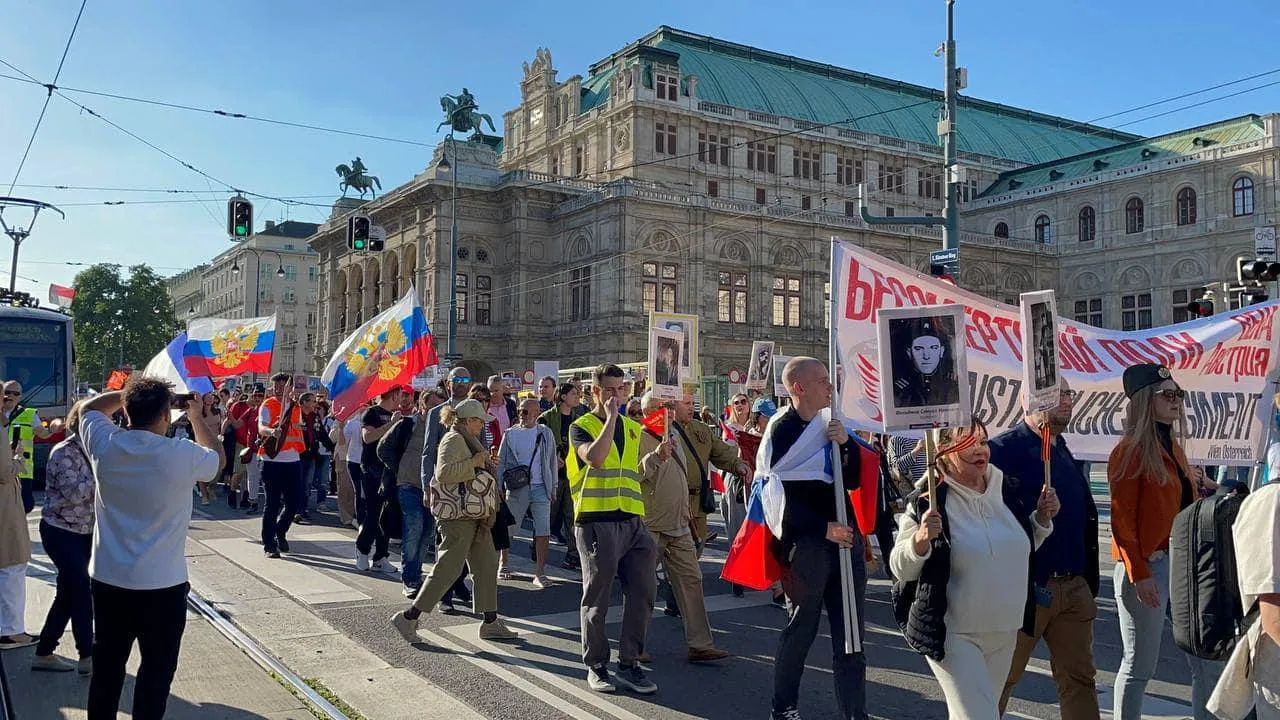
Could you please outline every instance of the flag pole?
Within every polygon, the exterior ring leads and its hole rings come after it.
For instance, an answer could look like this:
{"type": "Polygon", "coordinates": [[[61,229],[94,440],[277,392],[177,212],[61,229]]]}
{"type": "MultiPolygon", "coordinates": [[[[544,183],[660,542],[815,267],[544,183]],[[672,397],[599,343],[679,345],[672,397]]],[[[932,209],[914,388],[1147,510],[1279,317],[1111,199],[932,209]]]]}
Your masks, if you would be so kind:
{"type": "MultiPolygon", "coordinates": [[[[862,642],[858,628],[855,601],[856,591],[852,568],[853,557],[851,548],[841,546],[838,552],[842,591],[845,655],[862,651],[862,642]]],[[[830,281],[831,285],[828,366],[832,382],[831,418],[840,420],[840,386],[838,369],[837,322],[837,313],[839,293],[837,286],[838,278],[837,255],[838,239],[833,235],[830,256],[830,281]]],[[[847,508],[848,499],[843,484],[843,465],[839,445],[832,440],[830,447],[832,463],[833,490],[836,507],[837,521],[841,526],[850,526],[847,508]]],[[[860,528],[854,528],[854,533],[860,533],[860,528]]]]}
{"type": "Polygon", "coordinates": [[[1042,443],[1043,485],[1045,489],[1051,487],[1050,461],[1052,444],[1052,440],[1048,423],[1041,424],[1040,429],[1042,443]]]}

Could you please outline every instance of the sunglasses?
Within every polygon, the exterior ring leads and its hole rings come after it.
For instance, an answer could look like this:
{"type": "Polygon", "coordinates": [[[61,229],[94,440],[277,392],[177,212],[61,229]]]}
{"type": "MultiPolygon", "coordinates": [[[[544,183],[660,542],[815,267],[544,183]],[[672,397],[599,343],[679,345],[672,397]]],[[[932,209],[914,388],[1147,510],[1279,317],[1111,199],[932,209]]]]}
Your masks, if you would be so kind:
{"type": "Polygon", "coordinates": [[[734,406],[735,405],[744,405],[748,404],[749,401],[746,399],[740,399],[733,401],[734,406]]]}
{"type": "Polygon", "coordinates": [[[1165,389],[1158,392],[1157,394],[1170,401],[1180,401],[1186,398],[1186,391],[1180,388],[1175,389],[1165,389]]]}
{"type": "Polygon", "coordinates": [[[451,379],[450,382],[462,385],[466,385],[471,383],[472,379],[468,377],[457,377],[451,379]]]}
{"type": "Polygon", "coordinates": [[[3,395],[6,397],[21,397],[22,393],[21,391],[4,390],[3,395]]]}

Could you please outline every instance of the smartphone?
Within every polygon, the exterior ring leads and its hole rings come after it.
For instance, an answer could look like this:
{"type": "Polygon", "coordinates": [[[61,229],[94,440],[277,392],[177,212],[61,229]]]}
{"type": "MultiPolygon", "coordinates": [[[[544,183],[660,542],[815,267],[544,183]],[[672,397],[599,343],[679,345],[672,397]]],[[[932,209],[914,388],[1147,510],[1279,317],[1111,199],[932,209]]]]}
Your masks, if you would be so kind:
{"type": "Polygon", "coordinates": [[[171,396],[171,409],[182,410],[186,410],[188,402],[195,397],[195,393],[184,393],[182,394],[175,394],[171,396]]]}

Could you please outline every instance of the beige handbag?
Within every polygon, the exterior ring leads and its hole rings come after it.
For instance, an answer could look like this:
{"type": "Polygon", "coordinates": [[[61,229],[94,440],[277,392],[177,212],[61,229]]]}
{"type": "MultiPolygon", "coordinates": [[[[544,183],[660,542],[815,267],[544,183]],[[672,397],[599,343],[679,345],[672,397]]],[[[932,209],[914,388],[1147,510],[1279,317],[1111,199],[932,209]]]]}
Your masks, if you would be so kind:
{"type": "Polygon", "coordinates": [[[497,511],[499,502],[497,481],[492,473],[483,469],[477,469],[474,478],[464,483],[433,483],[432,504],[432,513],[439,520],[482,520],[493,516],[497,511]]]}

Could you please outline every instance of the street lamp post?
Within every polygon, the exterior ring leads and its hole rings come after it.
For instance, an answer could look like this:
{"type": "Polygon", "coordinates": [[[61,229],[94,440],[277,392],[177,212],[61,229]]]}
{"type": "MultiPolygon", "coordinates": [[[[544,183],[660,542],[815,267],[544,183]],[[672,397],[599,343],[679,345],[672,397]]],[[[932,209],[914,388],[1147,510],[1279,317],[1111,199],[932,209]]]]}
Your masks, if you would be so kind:
{"type": "Polygon", "coordinates": [[[456,142],[452,130],[448,136],[450,152],[454,159],[451,165],[447,156],[443,156],[437,167],[438,171],[450,173],[451,179],[451,219],[449,265],[449,280],[450,294],[447,339],[447,358],[452,361],[456,354],[457,316],[457,287],[456,282],[457,272],[458,236],[457,205],[457,180],[458,172],[456,150],[456,142]]]}

